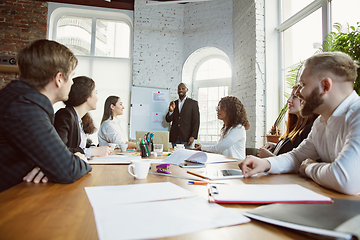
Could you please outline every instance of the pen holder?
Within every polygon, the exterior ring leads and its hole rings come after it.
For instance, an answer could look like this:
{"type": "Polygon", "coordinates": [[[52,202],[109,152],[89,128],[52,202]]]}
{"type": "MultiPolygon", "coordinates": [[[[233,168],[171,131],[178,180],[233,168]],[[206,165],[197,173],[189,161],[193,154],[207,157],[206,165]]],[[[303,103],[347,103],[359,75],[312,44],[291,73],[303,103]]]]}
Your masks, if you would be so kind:
{"type": "Polygon", "coordinates": [[[140,143],[141,155],[143,157],[150,157],[150,152],[147,144],[142,140],[140,143]]]}
{"type": "Polygon", "coordinates": [[[153,140],[150,140],[148,143],[148,149],[151,150],[152,153],[154,151],[154,147],[153,140]]]}

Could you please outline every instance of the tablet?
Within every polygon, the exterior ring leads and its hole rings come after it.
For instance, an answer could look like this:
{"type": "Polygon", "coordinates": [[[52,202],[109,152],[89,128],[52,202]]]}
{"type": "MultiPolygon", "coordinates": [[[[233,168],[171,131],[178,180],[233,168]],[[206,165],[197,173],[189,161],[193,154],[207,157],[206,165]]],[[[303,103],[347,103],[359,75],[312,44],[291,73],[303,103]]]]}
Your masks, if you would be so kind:
{"type": "Polygon", "coordinates": [[[241,170],[239,169],[228,169],[224,170],[189,170],[186,172],[202,178],[213,180],[227,179],[242,178],[244,177],[241,170]]]}

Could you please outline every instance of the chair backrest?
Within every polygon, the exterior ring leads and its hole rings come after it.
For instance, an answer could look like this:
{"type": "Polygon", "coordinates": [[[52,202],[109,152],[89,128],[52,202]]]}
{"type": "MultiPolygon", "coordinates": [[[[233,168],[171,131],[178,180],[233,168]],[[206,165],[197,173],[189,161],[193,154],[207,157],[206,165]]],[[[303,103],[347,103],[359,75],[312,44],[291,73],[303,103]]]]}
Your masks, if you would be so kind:
{"type": "MultiPolygon", "coordinates": [[[[163,151],[169,151],[169,132],[167,131],[152,131],[150,132],[154,133],[153,143],[156,144],[163,144],[163,151]]],[[[136,131],[136,141],[137,141],[144,138],[144,135],[150,131],[136,131]]]]}

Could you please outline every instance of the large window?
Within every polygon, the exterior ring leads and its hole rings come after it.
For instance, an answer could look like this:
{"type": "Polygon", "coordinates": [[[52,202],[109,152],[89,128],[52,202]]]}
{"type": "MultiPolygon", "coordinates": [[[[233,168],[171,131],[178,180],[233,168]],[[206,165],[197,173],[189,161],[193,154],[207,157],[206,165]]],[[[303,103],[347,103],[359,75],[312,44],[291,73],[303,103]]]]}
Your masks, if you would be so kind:
{"type": "Polygon", "coordinates": [[[221,56],[211,56],[202,60],[195,69],[193,82],[194,90],[196,93],[199,104],[200,114],[200,126],[199,133],[201,142],[211,142],[213,143],[219,140],[221,127],[223,123],[217,119],[217,113],[215,109],[220,99],[229,94],[229,89],[231,82],[231,76],[232,74],[228,59],[221,56]]]}
{"type": "MultiPolygon", "coordinates": [[[[346,31],[348,25],[355,26],[360,20],[358,13],[360,6],[360,0],[305,0],[301,1],[295,0],[278,0],[278,10],[280,14],[279,23],[276,28],[278,32],[281,45],[279,52],[280,58],[278,62],[282,67],[278,69],[282,78],[281,84],[275,84],[280,86],[279,92],[282,97],[284,92],[289,93],[291,90],[286,82],[286,78],[288,71],[314,54],[320,49],[323,41],[330,31],[336,31],[333,27],[334,23],[340,23],[343,27],[343,31],[346,31]]],[[[267,62],[267,69],[273,69],[275,64],[267,62]]],[[[286,99],[284,96],[279,102],[280,107],[285,103],[286,99]]],[[[267,35],[267,42],[271,41],[270,37],[271,31],[267,35]]],[[[276,82],[278,80],[274,80],[267,78],[268,81],[276,82]]],[[[267,95],[271,96],[272,92],[267,92],[267,95]]],[[[271,123],[276,119],[270,119],[271,123]]],[[[276,15],[271,17],[276,19],[276,15]]],[[[278,37],[273,34],[272,37],[278,37]]],[[[267,116],[271,115],[267,113],[267,116]]],[[[272,46],[277,46],[273,44],[272,46]]]]}
{"type": "MultiPolygon", "coordinates": [[[[312,0],[303,1],[287,0],[282,0],[282,12],[284,21],[280,26],[282,37],[282,74],[284,77],[283,92],[287,93],[287,96],[291,91],[291,87],[285,81],[288,71],[295,67],[301,62],[303,62],[309,57],[318,51],[322,43],[325,36],[324,35],[323,29],[329,22],[323,22],[323,13],[327,11],[322,11],[324,7],[328,9],[327,1],[319,0],[314,1],[312,0]]],[[[283,102],[287,101],[284,96],[283,102]]]]}
{"type": "MultiPolygon", "coordinates": [[[[103,9],[84,7],[79,6],[75,7],[64,4],[49,3],[49,9],[55,9],[51,12],[49,31],[49,38],[62,43],[73,51],[79,60],[79,64],[75,71],[75,76],[79,76],[83,75],[91,77],[95,81],[99,99],[96,110],[89,112],[94,120],[96,128],[99,128],[103,112],[104,103],[107,97],[111,95],[115,95],[120,97],[125,106],[124,115],[121,116],[121,123],[124,130],[128,133],[128,126],[130,111],[130,99],[131,73],[131,47],[132,35],[131,28],[132,19],[126,14],[112,10],[107,11],[103,9]]],[[[90,136],[93,142],[97,145],[97,133],[90,136]]],[[[63,106],[62,104],[56,104],[55,110],[63,106]]]]}
{"type": "Polygon", "coordinates": [[[130,41],[130,26],[126,22],[86,17],[68,16],[63,16],[57,21],[56,38],[55,40],[67,46],[77,55],[88,55],[112,57],[129,58],[130,47],[129,49],[130,41]],[[95,38],[95,41],[91,40],[95,38]]]}

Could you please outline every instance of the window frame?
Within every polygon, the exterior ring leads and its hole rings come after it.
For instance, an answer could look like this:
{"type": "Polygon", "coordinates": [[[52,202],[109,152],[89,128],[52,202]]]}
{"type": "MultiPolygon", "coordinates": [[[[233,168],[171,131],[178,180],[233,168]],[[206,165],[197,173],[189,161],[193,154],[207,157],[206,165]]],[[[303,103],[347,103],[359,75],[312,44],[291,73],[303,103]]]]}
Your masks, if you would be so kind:
{"type": "Polygon", "coordinates": [[[110,10],[106,8],[91,7],[75,5],[67,4],[49,3],[48,24],[49,22],[47,38],[51,40],[56,40],[57,34],[57,28],[58,22],[62,16],[67,16],[82,17],[87,18],[91,18],[92,22],[90,55],[78,55],[103,58],[101,57],[109,58],[130,59],[131,63],[133,58],[133,26],[132,11],[124,10],[119,10],[115,11],[112,9],[110,10]],[[96,23],[98,19],[103,20],[116,21],[120,21],[126,23],[129,27],[130,31],[129,48],[129,58],[118,57],[100,56],[95,56],[96,29],[96,23]]]}
{"type": "MultiPolygon", "coordinates": [[[[232,82],[233,70],[230,60],[230,59],[225,56],[217,54],[209,54],[208,56],[201,58],[201,59],[197,64],[194,69],[192,75],[192,87],[193,95],[195,99],[199,100],[198,91],[199,88],[205,88],[216,87],[227,86],[228,88],[228,95],[231,95],[231,86],[232,82]],[[228,65],[231,70],[231,77],[205,80],[195,80],[196,78],[197,72],[202,64],[207,61],[214,58],[221,59],[225,61],[228,65]]],[[[207,142],[200,139],[202,143],[203,144],[207,145],[211,145],[216,144],[217,141],[213,141],[207,142]]],[[[220,130],[217,134],[219,140],[221,134],[220,130]]],[[[218,119],[215,120],[219,121],[218,119]]]]}
{"type": "MultiPolygon", "coordinates": [[[[282,0],[267,0],[265,4],[265,11],[266,27],[265,25],[266,36],[265,47],[267,52],[266,57],[266,117],[265,121],[266,131],[269,131],[275,120],[281,108],[286,102],[286,100],[283,96],[286,89],[286,81],[284,61],[284,47],[283,36],[285,31],[311,14],[321,8],[322,14],[322,36],[323,41],[329,32],[330,34],[332,25],[331,18],[331,0],[315,0],[283,22],[283,15],[282,17],[283,7],[282,0]]],[[[281,127],[284,127],[284,122],[281,127]]]]}

